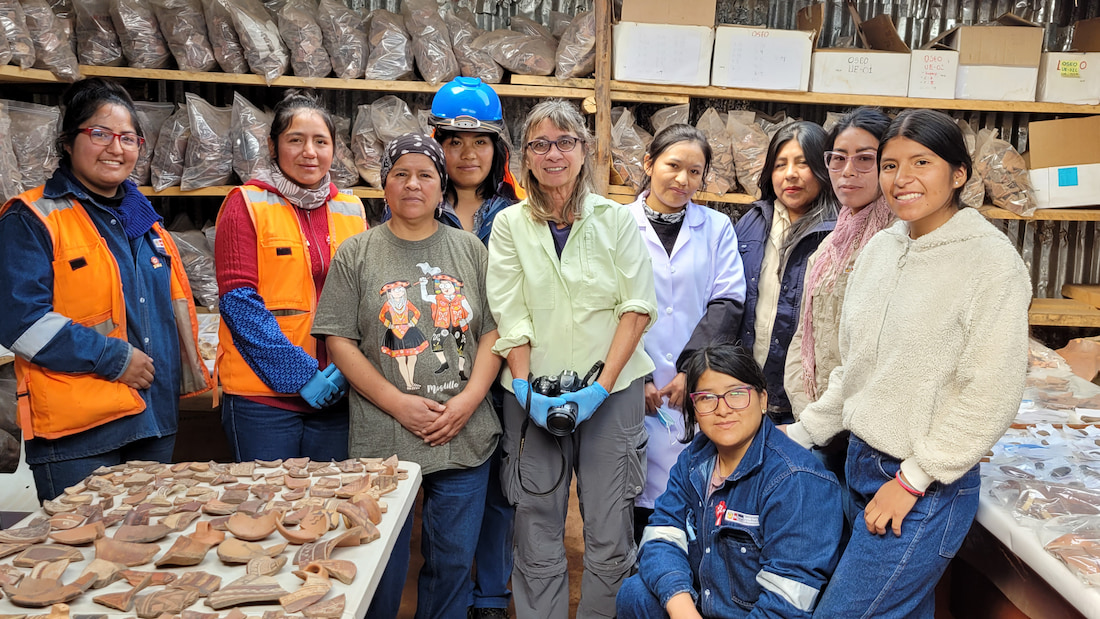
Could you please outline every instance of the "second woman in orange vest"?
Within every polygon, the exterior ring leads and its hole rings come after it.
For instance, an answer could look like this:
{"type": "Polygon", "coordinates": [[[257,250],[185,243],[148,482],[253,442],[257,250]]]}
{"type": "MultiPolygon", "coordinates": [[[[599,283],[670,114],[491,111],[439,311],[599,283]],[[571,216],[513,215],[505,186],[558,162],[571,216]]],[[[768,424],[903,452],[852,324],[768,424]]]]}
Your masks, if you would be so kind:
{"type": "Polygon", "coordinates": [[[366,229],[363,207],[358,197],[339,192],[328,176],[334,153],[334,124],[329,114],[311,94],[291,89],[275,108],[270,137],[274,165],[228,195],[218,216],[215,255],[222,321],[217,366],[223,391],[222,422],[236,461],[301,457],[327,461],[347,458],[348,431],[347,382],[329,361],[325,350],[310,333],[317,303],[333,256],[341,242],[366,229]]]}

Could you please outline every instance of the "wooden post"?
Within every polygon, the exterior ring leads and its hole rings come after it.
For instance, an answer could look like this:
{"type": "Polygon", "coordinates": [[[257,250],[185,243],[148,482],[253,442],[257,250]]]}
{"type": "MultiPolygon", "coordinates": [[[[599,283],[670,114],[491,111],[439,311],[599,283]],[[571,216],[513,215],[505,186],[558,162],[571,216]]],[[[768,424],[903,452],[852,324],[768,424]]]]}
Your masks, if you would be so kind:
{"type": "Polygon", "coordinates": [[[611,29],[612,13],[611,0],[594,0],[596,27],[595,97],[595,150],[596,192],[602,195],[606,195],[609,183],[609,167],[611,160],[611,101],[610,92],[611,70],[611,29]]]}

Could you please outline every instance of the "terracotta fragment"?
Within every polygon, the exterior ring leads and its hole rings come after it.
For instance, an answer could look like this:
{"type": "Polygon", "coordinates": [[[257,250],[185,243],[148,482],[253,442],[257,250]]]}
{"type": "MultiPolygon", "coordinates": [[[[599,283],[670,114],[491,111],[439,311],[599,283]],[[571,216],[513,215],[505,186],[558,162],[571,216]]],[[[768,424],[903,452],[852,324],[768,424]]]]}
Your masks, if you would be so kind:
{"type": "Polygon", "coordinates": [[[293,572],[306,581],[298,589],[279,598],[279,603],[287,613],[296,613],[321,600],[331,588],[331,584],[327,571],[317,563],[311,563],[304,569],[293,572]]]}
{"type": "Polygon", "coordinates": [[[222,577],[202,571],[193,571],[184,573],[175,581],[169,585],[169,588],[188,588],[198,591],[203,598],[220,589],[222,577]]]}
{"type": "Polygon", "coordinates": [[[199,592],[191,589],[165,589],[137,598],[134,605],[134,609],[138,617],[145,619],[154,619],[164,613],[178,614],[201,598],[199,592]]]}
{"type": "Polygon", "coordinates": [[[253,516],[257,516],[263,512],[268,511],[265,507],[268,500],[274,496],[274,493],[269,498],[264,500],[256,499],[247,500],[238,505],[237,513],[241,513],[253,516]]]}
{"type": "Polygon", "coordinates": [[[258,541],[266,538],[276,530],[276,522],[281,513],[270,511],[255,517],[242,513],[237,513],[231,516],[227,522],[227,527],[230,533],[241,539],[248,541],[258,541]]]}
{"type": "Polygon", "coordinates": [[[84,522],[85,517],[74,510],[73,512],[67,512],[55,515],[49,519],[50,525],[52,530],[68,530],[79,526],[84,522]]]}
{"type": "Polygon", "coordinates": [[[323,488],[334,489],[341,487],[341,480],[337,477],[324,477],[314,480],[312,487],[315,488],[319,487],[323,488]]]}
{"type": "Polygon", "coordinates": [[[180,619],[219,619],[219,613],[205,613],[192,610],[183,610],[180,616],[180,619]]]}
{"type": "Polygon", "coordinates": [[[357,565],[349,560],[330,559],[317,561],[307,564],[303,569],[308,571],[313,564],[322,567],[328,572],[329,576],[336,579],[345,584],[351,584],[356,576],[357,572],[357,565]]]}
{"type": "Polygon", "coordinates": [[[196,513],[200,511],[203,503],[199,501],[187,501],[177,504],[173,511],[176,513],[185,512],[194,512],[196,513]]]}
{"type": "Polygon", "coordinates": [[[90,505],[94,500],[94,496],[86,493],[80,493],[82,494],[64,495],[57,499],[64,503],[72,505],[90,505]]]}
{"type": "Polygon", "coordinates": [[[112,583],[121,578],[120,571],[124,568],[121,565],[101,559],[95,559],[84,568],[82,575],[92,573],[97,577],[92,583],[90,588],[95,589],[104,587],[112,583]]]}
{"type": "Polygon", "coordinates": [[[283,459],[278,459],[270,461],[260,460],[256,460],[254,461],[257,466],[265,468],[277,468],[283,464],[283,459]]]}
{"type": "Polygon", "coordinates": [[[300,569],[312,562],[324,560],[329,558],[333,550],[338,547],[355,546],[360,545],[360,541],[363,531],[360,527],[354,527],[329,538],[303,545],[294,556],[293,561],[300,569]]]}
{"type": "Polygon", "coordinates": [[[17,584],[26,574],[22,571],[10,565],[0,565],[0,586],[9,586],[17,584]]]}
{"type": "Polygon", "coordinates": [[[271,611],[266,611],[262,614],[260,619],[285,619],[287,615],[283,610],[273,610],[271,611]]]}
{"type": "Polygon", "coordinates": [[[291,458],[285,459],[283,463],[284,467],[288,469],[293,468],[304,468],[308,466],[311,460],[307,457],[299,457],[297,458],[291,458]]]}
{"type": "Polygon", "coordinates": [[[284,480],[284,484],[286,488],[293,490],[307,488],[310,486],[310,479],[308,478],[285,477],[284,480]]]}
{"type": "Polygon", "coordinates": [[[238,478],[234,476],[227,473],[222,473],[217,475],[214,479],[210,481],[210,485],[215,486],[229,484],[233,484],[238,482],[238,478]]]}
{"type": "Polygon", "coordinates": [[[342,616],[346,602],[345,594],[341,594],[331,599],[322,601],[303,609],[303,615],[308,619],[338,619],[342,616]]]}
{"type": "Polygon", "coordinates": [[[246,568],[246,573],[250,574],[270,576],[278,573],[287,561],[287,557],[281,555],[274,557],[256,557],[248,561],[246,568]]]}
{"type": "Polygon", "coordinates": [[[258,604],[275,602],[288,593],[281,587],[276,579],[268,576],[248,575],[234,581],[206,598],[205,604],[211,608],[217,610],[251,604],[258,604]]]}
{"type": "Polygon", "coordinates": [[[324,488],[315,486],[310,488],[309,492],[310,496],[314,497],[323,498],[334,498],[336,495],[336,491],[331,488],[324,488]]]}
{"type": "Polygon", "coordinates": [[[43,509],[48,515],[52,516],[60,513],[71,512],[75,510],[77,506],[75,505],[64,503],[58,500],[45,500],[42,505],[43,509]]]}
{"type": "Polygon", "coordinates": [[[147,577],[152,579],[150,586],[163,586],[175,581],[177,577],[174,573],[162,571],[151,571],[123,570],[120,574],[130,585],[135,586],[147,577]]]}
{"type": "Polygon", "coordinates": [[[212,545],[204,542],[198,541],[189,536],[181,536],[176,538],[173,544],[155,563],[155,567],[177,566],[182,567],[193,566],[202,562],[212,545]]]}
{"type": "Polygon", "coordinates": [[[197,511],[180,511],[175,513],[167,515],[160,520],[160,523],[168,527],[174,532],[179,532],[188,528],[190,524],[201,516],[197,511]]]}
{"type": "Polygon", "coordinates": [[[128,488],[141,488],[148,485],[154,481],[154,476],[147,473],[138,472],[130,475],[123,483],[124,486],[128,488]]]}
{"type": "Polygon", "coordinates": [[[196,472],[194,478],[204,483],[209,483],[218,478],[219,474],[211,471],[204,472],[196,472]]]}
{"type": "Polygon", "coordinates": [[[221,502],[236,506],[248,500],[250,495],[248,489],[228,489],[223,492],[219,498],[221,502]]]}
{"type": "Polygon", "coordinates": [[[304,469],[300,468],[289,468],[289,466],[286,470],[286,475],[288,478],[301,479],[310,479],[310,472],[304,469]]]}
{"type": "Polygon", "coordinates": [[[296,501],[304,497],[307,491],[307,488],[299,488],[301,489],[289,490],[282,495],[285,500],[290,501],[296,501]]]}
{"type": "Polygon", "coordinates": [[[190,463],[188,462],[182,462],[170,465],[170,470],[177,475],[182,472],[188,470],[190,463]]]}
{"type": "Polygon", "coordinates": [[[341,472],[348,473],[358,473],[366,470],[363,464],[354,459],[348,459],[337,463],[336,465],[340,470],[341,472]]]}
{"type": "Polygon", "coordinates": [[[309,510],[302,516],[297,529],[287,529],[282,522],[276,521],[276,528],[283,537],[293,544],[300,545],[315,541],[329,531],[329,519],[322,509],[313,508],[309,510]]]}
{"type": "Polygon", "coordinates": [[[227,525],[229,516],[219,516],[203,522],[208,522],[211,529],[222,532],[228,532],[227,525]]]}
{"type": "Polygon", "coordinates": [[[114,539],[124,542],[143,543],[149,543],[156,542],[162,539],[172,532],[172,528],[164,524],[157,524],[151,525],[122,525],[114,534],[114,539]]]}
{"type": "Polygon", "coordinates": [[[56,580],[60,580],[71,561],[65,557],[56,561],[45,561],[37,563],[31,570],[29,577],[33,579],[56,580]]]}
{"type": "Polygon", "coordinates": [[[56,604],[51,607],[50,612],[46,614],[29,616],[29,619],[69,619],[71,610],[68,604],[56,604]]]}
{"type": "Polygon", "coordinates": [[[139,566],[150,562],[160,549],[158,545],[154,544],[125,542],[106,537],[95,540],[96,558],[104,559],[130,567],[139,566]]]}
{"type": "Polygon", "coordinates": [[[92,601],[98,604],[124,612],[129,612],[133,605],[134,599],[137,593],[151,584],[153,578],[147,574],[144,579],[126,592],[105,594],[93,597],[92,601]]]}
{"type": "Polygon", "coordinates": [[[204,472],[209,471],[210,467],[210,463],[196,462],[192,462],[189,466],[189,470],[196,472],[204,472]]]}
{"type": "Polygon", "coordinates": [[[272,557],[279,555],[286,547],[286,543],[275,544],[266,548],[256,542],[247,542],[234,538],[229,538],[218,546],[217,552],[219,559],[228,564],[246,564],[253,558],[265,556],[272,557]]]}
{"type": "Polygon", "coordinates": [[[55,531],[50,534],[50,538],[54,541],[60,544],[73,545],[84,545],[89,544],[104,536],[105,532],[105,528],[102,522],[96,522],[67,530],[55,531]]]}
{"type": "Polygon", "coordinates": [[[32,521],[31,523],[24,527],[13,529],[0,530],[0,542],[16,544],[35,544],[43,542],[47,540],[51,527],[49,521],[44,518],[39,518],[32,521]]]}
{"type": "Polygon", "coordinates": [[[339,475],[340,471],[338,468],[332,465],[327,465],[314,469],[310,469],[311,474],[315,477],[321,477],[335,475],[339,475]]]}
{"type": "Polygon", "coordinates": [[[366,510],[358,505],[348,502],[342,502],[336,508],[337,512],[342,515],[344,519],[345,527],[350,528],[356,526],[363,526],[370,522],[369,516],[366,510]]]}
{"type": "Polygon", "coordinates": [[[124,525],[139,526],[149,524],[149,513],[148,509],[137,509],[137,505],[131,505],[125,513],[123,523],[124,525]]]}
{"type": "Polygon", "coordinates": [[[227,613],[223,619],[248,619],[244,612],[237,608],[233,608],[227,613]]]}
{"type": "Polygon", "coordinates": [[[39,563],[65,560],[71,562],[83,561],[84,557],[80,550],[64,545],[38,545],[26,549],[13,559],[12,564],[17,567],[33,568],[39,563]]]}
{"type": "Polygon", "coordinates": [[[0,543],[0,559],[16,553],[21,552],[32,545],[28,543],[21,544],[5,543],[0,543]]]}
{"type": "Polygon", "coordinates": [[[196,530],[189,536],[197,541],[208,544],[212,546],[219,544],[224,541],[226,537],[224,533],[215,529],[210,521],[201,521],[196,524],[196,530]]]}
{"type": "Polygon", "coordinates": [[[383,511],[379,502],[371,493],[360,493],[353,497],[349,502],[354,504],[362,508],[367,512],[368,518],[373,524],[377,525],[381,523],[383,511]]]}
{"type": "Polygon", "coordinates": [[[379,473],[372,480],[372,486],[377,487],[382,495],[386,494],[397,489],[397,478],[396,473],[392,474],[379,473]]]}
{"type": "Polygon", "coordinates": [[[336,490],[336,495],[341,498],[351,498],[363,491],[369,490],[371,486],[369,476],[361,476],[350,482],[342,485],[336,490]]]}
{"type": "Polygon", "coordinates": [[[235,504],[226,503],[217,499],[207,501],[203,506],[202,511],[207,514],[212,515],[230,515],[235,512],[236,512],[237,508],[235,504]]]}
{"type": "Polygon", "coordinates": [[[40,608],[73,600],[87,590],[95,579],[95,575],[87,574],[66,585],[59,580],[49,579],[37,579],[25,578],[15,585],[9,586],[3,586],[3,591],[8,597],[10,602],[17,606],[33,608],[40,608]]]}
{"type": "Polygon", "coordinates": [[[239,463],[232,463],[229,467],[229,474],[240,477],[250,477],[252,474],[256,466],[256,462],[241,462],[239,463]]]}

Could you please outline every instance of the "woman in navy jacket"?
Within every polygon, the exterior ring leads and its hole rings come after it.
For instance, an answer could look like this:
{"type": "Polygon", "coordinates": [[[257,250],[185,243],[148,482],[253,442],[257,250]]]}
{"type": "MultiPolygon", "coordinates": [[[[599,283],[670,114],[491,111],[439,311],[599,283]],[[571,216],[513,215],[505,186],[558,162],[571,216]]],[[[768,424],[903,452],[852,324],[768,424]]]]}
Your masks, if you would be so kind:
{"type": "Polygon", "coordinates": [[[762,196],[738,221],[735,228],[747,283],[746,300],[739,331],[740,342],[762,368],[767,381],[768,415],[777,424],[793,422],[791,407],[784,390],[784,365],[788,346],[797,328],[802,300],[804,277],[811,255],[836,224],[837,208],[824,158],[827,135],[819,125],[805,120],[784,126],[771,140],[763,169],[762,196]]]}

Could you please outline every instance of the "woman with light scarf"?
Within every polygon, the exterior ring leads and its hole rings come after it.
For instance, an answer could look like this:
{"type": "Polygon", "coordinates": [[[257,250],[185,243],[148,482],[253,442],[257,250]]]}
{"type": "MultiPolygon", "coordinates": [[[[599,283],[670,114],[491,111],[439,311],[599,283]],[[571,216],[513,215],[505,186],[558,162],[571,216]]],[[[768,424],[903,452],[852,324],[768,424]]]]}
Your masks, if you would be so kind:
{"type": "MultiPolygon", "coordinates": [[[[894,218],[879,189],[877,157],[879,143],[890,122],[890,118],[877,108],[860,107],[843,116],[829,132],[825,158],[834,192],[841,206],[835,229],[824,241],[812,257],[805,284],[805,295],[798,329],[789,346],[785,370],[784,384],[796,420],[806,405],[817,400],[827,387],[830,373],[840,364],[838,329],[848,276],[860,252],[873,235],[890,224],[894,218]]],[[[828,446],[814,451],[843,484],[847,438],[845,434],[836,438],[828,446]]]]}

